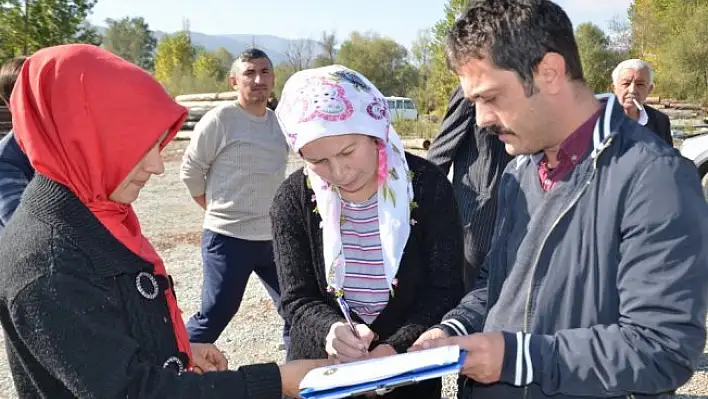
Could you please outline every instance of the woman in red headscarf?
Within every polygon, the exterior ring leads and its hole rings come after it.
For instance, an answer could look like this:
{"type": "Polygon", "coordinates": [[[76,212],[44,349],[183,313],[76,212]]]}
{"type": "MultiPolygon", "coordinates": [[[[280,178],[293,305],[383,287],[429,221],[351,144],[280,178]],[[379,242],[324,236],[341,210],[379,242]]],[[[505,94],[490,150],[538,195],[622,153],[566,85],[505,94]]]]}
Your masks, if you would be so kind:
{"type": "Polygon", "coordinates": [[[27,188],[20,205],[0,240],[0,321],[6,332],[6,346],[16,388],[20,397],[89,398],[138,397],[207,398],[280,398],[283,392],[294,394],[304,373],[323,362],[294,362],[279,368],[274,364],[241,367],[238,371],[226,371],[226,358],[211,344],[190,344],[164,263],[143,234],[131,204],[152,175],[163,173],[160,151],[173,139],[187,116],[187,110],[176,104],[150,75],[134,65],[93,45],[67,45],[40,50],[25,62],[11,99],[14,133],[37,174],[27,188]]]}

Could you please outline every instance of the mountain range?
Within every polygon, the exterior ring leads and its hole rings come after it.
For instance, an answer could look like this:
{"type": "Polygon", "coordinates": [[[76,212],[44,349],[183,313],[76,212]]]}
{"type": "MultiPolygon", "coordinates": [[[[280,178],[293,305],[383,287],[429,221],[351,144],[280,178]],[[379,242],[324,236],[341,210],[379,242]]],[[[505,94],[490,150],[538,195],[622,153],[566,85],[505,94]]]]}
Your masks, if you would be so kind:
{"type": "MultiPolygon", "coordinates": [[[[197,32],[190,32],[192,41],[195,46],[202,46],[208,50],[212,51],[222,46],[235,56],[247,49],[255,46],[265,51],[269,56],[275,65],[288,61],[287,60],[286,52],[293,46],[304,40],[312,46],[313,58],[322,53],[322,47],[318,41],[310,39],[293,40],[271,35],[228,34],[220,35],[214,35],[197,32]]],[[[153,35],[158,41],[165,35],[170,33],[159,31],[153,31],[153,35]]],[[[96,30],[101,34],[105,34],[106,28],[97,25],[96,30]]]]}

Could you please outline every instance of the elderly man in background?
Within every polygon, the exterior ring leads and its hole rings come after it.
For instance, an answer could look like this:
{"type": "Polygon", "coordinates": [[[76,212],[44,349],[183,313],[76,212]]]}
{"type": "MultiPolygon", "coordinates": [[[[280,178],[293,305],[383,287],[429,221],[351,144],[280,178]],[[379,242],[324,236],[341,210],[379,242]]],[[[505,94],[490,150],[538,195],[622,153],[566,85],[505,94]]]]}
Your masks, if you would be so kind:
{"type": "Polygon", "coordinates": [[[654,74],[650,65],[641,59],[629,59],[620,63],[612,73],[612,88],[624,109],[625,114],[655,133],[671,146],[673,146],[669,116],[646,104],[646,99],[654,88],[653,81],[654,74]]]}

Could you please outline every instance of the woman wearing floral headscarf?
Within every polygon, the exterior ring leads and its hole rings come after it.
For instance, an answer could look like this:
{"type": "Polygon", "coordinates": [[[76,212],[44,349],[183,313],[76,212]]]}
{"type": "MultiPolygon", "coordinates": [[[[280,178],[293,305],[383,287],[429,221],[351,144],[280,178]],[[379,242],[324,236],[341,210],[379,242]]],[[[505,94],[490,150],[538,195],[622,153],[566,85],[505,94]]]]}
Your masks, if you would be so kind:
{"type": "MultiPolygon", "coordinates": [[[[340,65],[297,72],[286,84],[276,113],[290,145],[305,160],[305,167],[288,178],[276,195],[271,211],[276,262],[282,288],[282,311],[291,324],[292,355],[294,359],[332,357],[344,362],[405,352],[420,334],[436,323],[462,296],[463,241],[461,227],[451,185],[439,169],[424,159],[403,152],[401,141],[391,124],[384,96],[365,77],[340,65]],[[350,308],[356,327],[355,333],[345,321],[342,309],[350,308]]],[[[440,380],[435,380],[394,391],[391,396],[423,398],[440,397],[440,380]]]]}

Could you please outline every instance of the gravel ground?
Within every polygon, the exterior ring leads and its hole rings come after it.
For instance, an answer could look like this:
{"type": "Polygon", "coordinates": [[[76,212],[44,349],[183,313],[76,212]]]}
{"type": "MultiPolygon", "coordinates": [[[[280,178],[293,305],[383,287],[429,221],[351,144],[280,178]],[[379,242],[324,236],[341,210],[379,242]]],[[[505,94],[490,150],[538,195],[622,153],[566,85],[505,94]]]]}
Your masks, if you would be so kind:
{"type": "MultiPolygon", "coordinates": [[[[165,150],[165,175],[153,178],[143,191],[135,206],[146,235],[151,240],[163,257],[169,272],[173,275],[179,300],[185,320],[198,309],[200,300],[201,278],[200,244],[202,213],[192,201],[178,177],[180,157],[187,141],[175,141],[165,150]]],[[[275,311],[271,301],[257,278],[250,279],[240,311],[216,343],[226,353],[232,367],[242,364],[274,361],[283,363],[285,354],[281,347],[282,322],[275,311]]],[[[690,382],[679,391],[681,398],[708,398],[708,356],[704,353],[704,359],[699,370],[690,382]]],[[[4,350],[0,352],[0,399],[16,398],[4,350]]],[[[445,383],[445,396],[454,397],[455,383],[453,378],[446,378],[445,383]]],[[[289,173],[300,167],[297,160],[291,159],[289,173]]],[[[0,335],[0,345],[3,339],[0,335]]]]}

